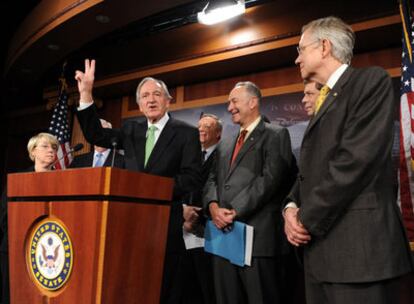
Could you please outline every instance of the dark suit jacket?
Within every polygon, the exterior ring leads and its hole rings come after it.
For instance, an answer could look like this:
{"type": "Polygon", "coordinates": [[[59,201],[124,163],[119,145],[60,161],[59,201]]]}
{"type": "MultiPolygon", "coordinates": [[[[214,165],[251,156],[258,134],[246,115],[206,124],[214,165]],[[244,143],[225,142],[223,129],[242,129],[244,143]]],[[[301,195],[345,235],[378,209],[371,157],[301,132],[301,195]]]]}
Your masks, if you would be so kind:
{"type": "MultiPolygon", "coordinates": [[[[202,164],[201,174],[201,178],[202,186],[204,186],[208,179],[209,174],[211,170],[212,166],[215,161],[217,153],[217,149],[214,149],[214,150],[210,155],[206,161],[202,164]]],[[[189,204],[194,206],[203,207],[202,200],[203,190],[201,187],[200,190],[193,193],[191,198],[190,199],[189,204]]]]}
{"type": "Polygon", "coordinates": [[[306,131],[302,142],[300,163],[300,175],[292,195],[300,205],[299,218],[312,236],[312,241],[305,249],[305,269],[309,270],[320,281],[345,283],[354,282],[368,282],[391,278],[408,272],[411,268],[408,244],[397,204],[391,155],[393,140],[393,122],[395,111],[394,97],[391,80],[385,71],[379,68],[355,69],[349,67],[332,89],[317,115],[312,118],[306,131]]]}
{"type": "MultiPolygon", "coordinates": [[[[76,168],[91,167],[93,166],[93,162],[94,156],[95,151],[93,151],[88,153],[76,156],[73,160],[70,165],[70,168],[76,168]]],[[[114,161],[114,167],[121,168],[125,168],[124,159],[123,155],[116,153],[114,161]]],[[[112,163],[113,151],[114,150],[111,150],[106,159],[104,165],[106,167],[110,167],[112,163]]]]}
{"type": "Polygon", "coordinates": [[[254,235],[253,256],[274,256],[282,250],[282,241],[284,237],[281,227],[281,204],[287,193],[291,187],[297,172],[295,159],[292,153],[289,134],[286,129],[266,123],[262,120],[249,136],[242,147],[231,169],[230,162],[238,134],[232,138],[222,141],[217,148],[216,161],[211,171],[206,185],[203,202],[207,211],[210,201],[217,201],[220,207],[235,209],[237,214],[236,220],[243,222],[254,227],[254,235]]]}
{"type": "Polygon", "coordinates": [[[169,229],[169,239],[167,251],[185,251],[182,235],[182,207],[181,203],[184,196],[198,189],[201,185],[200,173],[201,167],[201,150],[198,130],[184,122],[170,118],[160,135],[151,154],[146,167],[144,167],[147,121],[141,122],[129,121],[124,124],[121,129],[114,129],[102,128],[94,105],[84,110],[76,112],[85,137],[90,143],[98,146],[110,148],[114,138],[118,143],[118,147],[125,150],[125,168],[131,170],[162,176],[174,178],[174,190],[169,229]]]}

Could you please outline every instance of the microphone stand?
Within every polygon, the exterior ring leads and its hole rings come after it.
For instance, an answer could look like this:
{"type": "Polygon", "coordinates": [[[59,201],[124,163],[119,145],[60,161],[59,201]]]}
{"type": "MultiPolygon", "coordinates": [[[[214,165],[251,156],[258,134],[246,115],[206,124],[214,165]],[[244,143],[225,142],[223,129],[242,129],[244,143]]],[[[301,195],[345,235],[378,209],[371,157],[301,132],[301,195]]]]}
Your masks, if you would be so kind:
{"type": "Polygon", "coordinates": [[[117,152],[117,143],[118,142],[114,141],[112,143],[113,150],[112,151],[113,155],[112,153],[111,167],[114,167],[115,155],[117,152]]]}

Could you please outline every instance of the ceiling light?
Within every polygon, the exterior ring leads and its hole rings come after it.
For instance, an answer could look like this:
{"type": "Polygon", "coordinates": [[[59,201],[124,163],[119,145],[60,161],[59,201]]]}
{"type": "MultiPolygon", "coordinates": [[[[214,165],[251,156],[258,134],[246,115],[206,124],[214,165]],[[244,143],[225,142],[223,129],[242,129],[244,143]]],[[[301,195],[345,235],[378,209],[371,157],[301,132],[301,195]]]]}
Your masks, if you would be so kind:
{"type": "Polygon", "coordinates": [[[244,0],[211,0],[207,4],[202,11],[197,14],[198,20],[201,24],[212,25],[229,19],[242,14],[245,12],[245,4],[244,0]]]}
{"type": "Polygon", "coordinates": [[[48,44],[47,47],[48,49],[54,51],[58,51],[60,48],[60,46],[56,44],[48,44]]]}
{"type": "Polygon", "coordinates": [[[103,15],[97,15],[95,18],[95,20],[99,23],[106,24],[110,22],[111,21],[109,16],[103,15]]]}

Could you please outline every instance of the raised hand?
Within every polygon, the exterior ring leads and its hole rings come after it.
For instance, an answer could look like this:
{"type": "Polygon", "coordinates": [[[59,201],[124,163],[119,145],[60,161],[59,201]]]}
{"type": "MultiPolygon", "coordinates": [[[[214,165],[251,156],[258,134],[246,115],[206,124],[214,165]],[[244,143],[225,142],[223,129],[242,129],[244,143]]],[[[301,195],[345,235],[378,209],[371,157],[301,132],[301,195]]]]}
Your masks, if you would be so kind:
{"type": "Polygon", "coordinates": [[[84,72],[77,70],[75,73],[75,79],[77,80],[78,88],[80,96],[80,100],[83,102],[92,103],[93,101],[92,91],[93,89],[95,69],[95,60],[93,60],[85,59],[85,68],[84,72]]]}

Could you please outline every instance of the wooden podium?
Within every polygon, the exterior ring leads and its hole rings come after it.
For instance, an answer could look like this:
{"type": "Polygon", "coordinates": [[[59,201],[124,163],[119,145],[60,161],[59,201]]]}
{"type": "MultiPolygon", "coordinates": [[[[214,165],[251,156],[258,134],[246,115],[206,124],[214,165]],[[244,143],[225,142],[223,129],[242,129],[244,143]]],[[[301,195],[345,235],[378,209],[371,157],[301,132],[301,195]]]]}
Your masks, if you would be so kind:
{"type": "Polygon", "coordinates": [[[85,168],[39,173],[8,174],[8,211],[10,282],[11,303],[126,303],[159,303],[171,199],[172,199],[173,179],[112,168],[85,168]],[[53,277],[53,271],[57,272],[61,268],[61,277],[53,277]],[[64,242],[58,246],[56,241],[60,236],[64,242]],[[43,285],[48,286],[55,290],[45,289],[43,285]],[[48,280],[42,274],[51,275],[48,280]],[[61,287],[62,280],[67,280],[61,287]]]}

